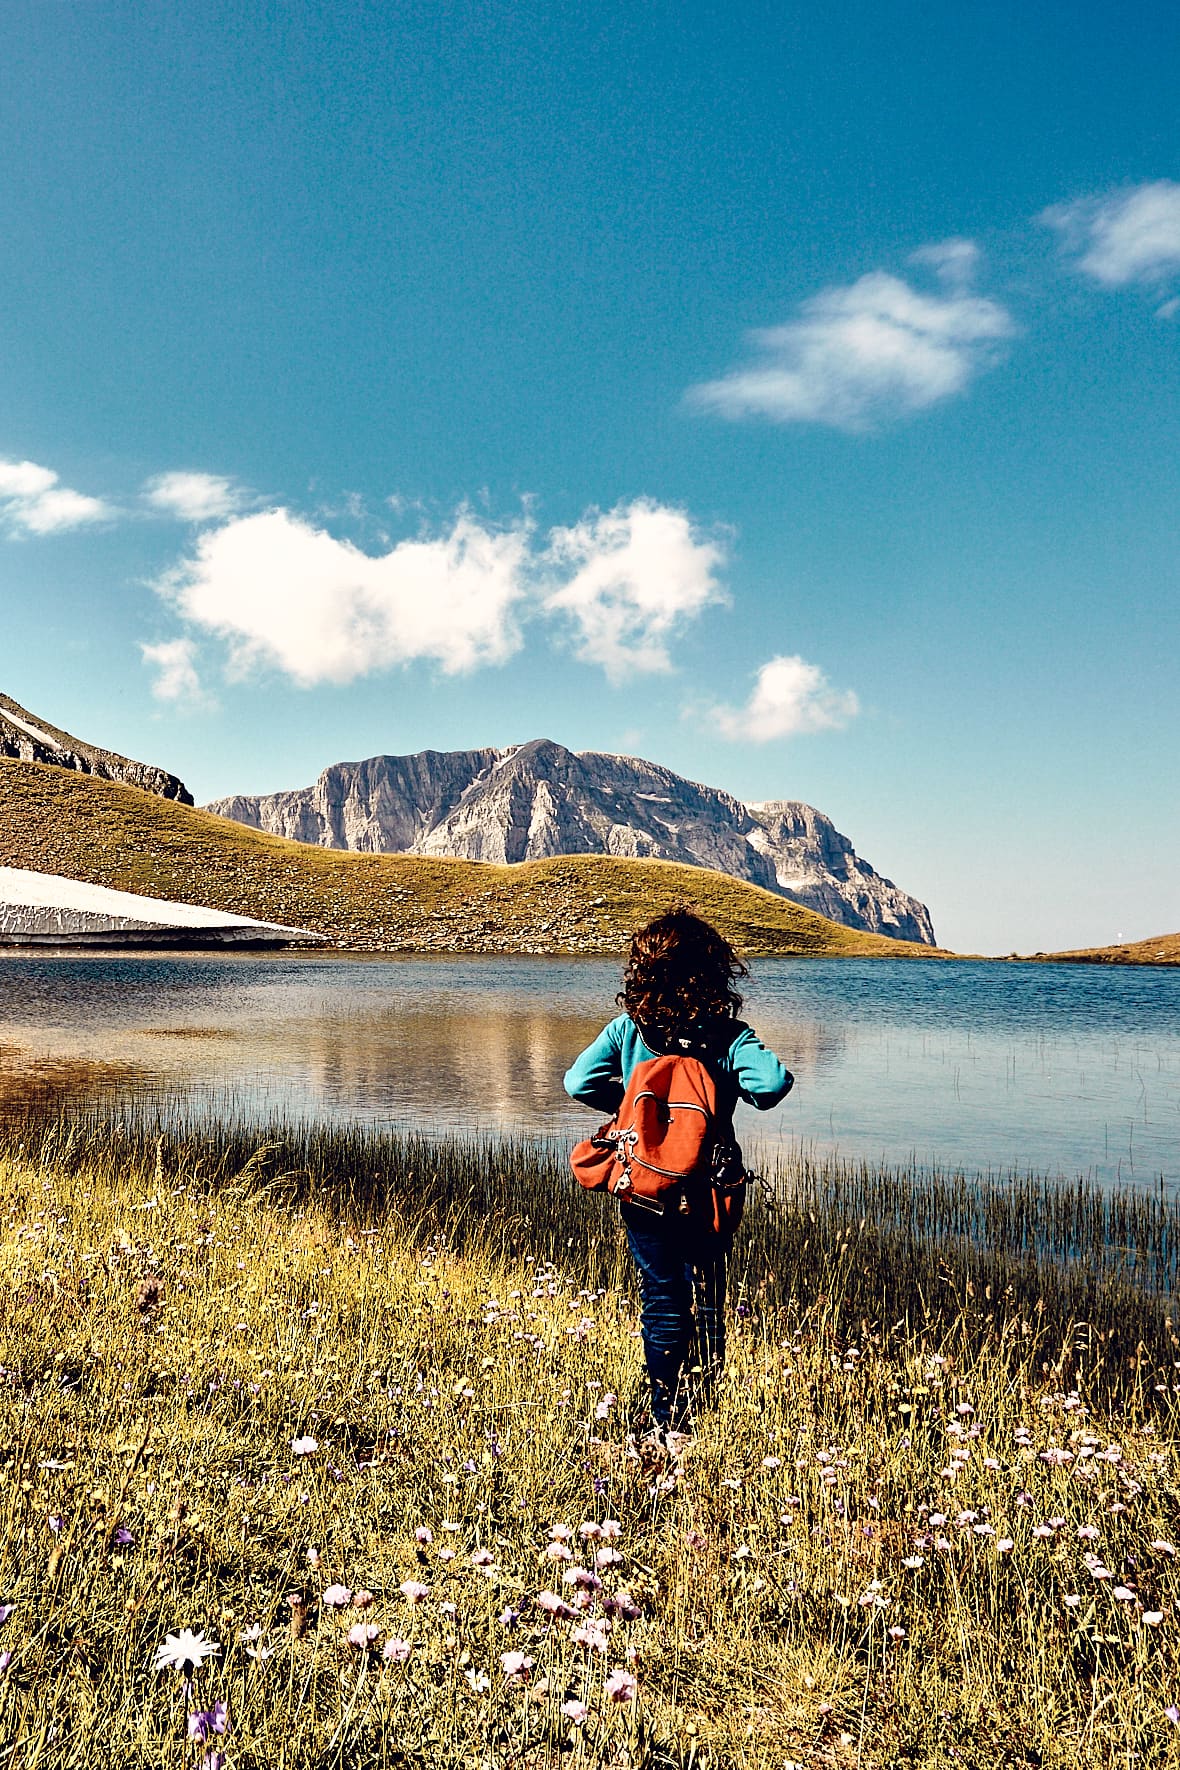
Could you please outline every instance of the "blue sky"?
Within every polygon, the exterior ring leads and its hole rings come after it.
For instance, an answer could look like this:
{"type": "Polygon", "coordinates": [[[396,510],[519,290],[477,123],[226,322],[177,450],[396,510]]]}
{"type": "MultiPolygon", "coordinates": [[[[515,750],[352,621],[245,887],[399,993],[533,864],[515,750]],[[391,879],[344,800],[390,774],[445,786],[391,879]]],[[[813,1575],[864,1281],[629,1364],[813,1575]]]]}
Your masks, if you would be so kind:
{"type": "Polygon", "coordinates": [[[1180,927],[1180,839],[1175,788],[1180,368],[1180,14],[1172,7],[869,4],[599,7],[408,4],[9,0],[0,102],[0,690],[81,735],[174,769],[200,798],[304,784],[335,759],[552,737],[573,747],[638,752],[748,798],[801,797],[827,811],[874,865],[930,904],[940,939],[967,951],[1037,950],[1147,936],[1180,927]]]}

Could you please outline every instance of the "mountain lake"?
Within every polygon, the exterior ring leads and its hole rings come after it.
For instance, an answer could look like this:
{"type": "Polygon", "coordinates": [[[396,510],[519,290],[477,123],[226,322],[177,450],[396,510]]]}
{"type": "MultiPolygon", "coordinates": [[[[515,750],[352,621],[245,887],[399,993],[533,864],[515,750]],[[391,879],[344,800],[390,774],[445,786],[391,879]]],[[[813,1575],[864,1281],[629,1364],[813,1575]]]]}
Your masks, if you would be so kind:
{"type": "MultiPolygon", "coordinates": [[[[621,966],[599,960],[190,954],[25,952],[0,956],[0,1115],[23,1112],[31,1100],[68,1111],[106,1104],[188,1114],[342,1120],[413,1129],[586,1135],[595,1118],[562,1094],[563,1069],[613,1013],[621,966]]],[[[812,1149],[842,1157],[999,1173],[1086,1175],[1104,1184],[1180,1183],[1180,970],[1036,963],[763,959],[753,963],[743,1014],[796,1074],[794,1093],[770,1115],[739,1108],[739,1129],[749,1155],[812,1149]]]]}

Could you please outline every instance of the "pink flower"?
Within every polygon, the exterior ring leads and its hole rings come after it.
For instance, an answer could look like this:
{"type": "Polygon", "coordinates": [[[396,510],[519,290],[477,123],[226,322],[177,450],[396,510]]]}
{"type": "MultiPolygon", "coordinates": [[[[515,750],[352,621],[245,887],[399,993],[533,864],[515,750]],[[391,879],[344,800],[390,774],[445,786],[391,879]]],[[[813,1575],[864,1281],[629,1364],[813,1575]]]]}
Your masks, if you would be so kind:
{"type": "Polygon", "coordinates": [[[377,1625],[371,1624],[357,1623],[350,1628],[347,1638],[349,1644],[357,1649],[366,1651],[374,1645],[381,1632],[377,1625]]]}
{"type": "Polygon", "coordinates": [[[609,1644],[605,1622],[594,1621],[579,1625],[571,1630],[570,1638],[573,1643],[591,1650],[605,1652],[609,1644]]]}
{"type": "Polygon", "coordinates": [[[366,1589],[359,1589],[353,1595],[353,1606],[359,1610],[371,1608],[375,1602],[374,1594],[366,1589]]]}
{"type": "Polygon", "coordinates": [[[1155,1627],[1162,1623],[1164,1616],[1163,1611],[1144,1611],[1142,1619],[1145,1624],[1151,1627],[1155,1627]]]}
{"type": "Polygon", "coordinates": [[[352,1602],[353,1594],[351,1589],[341,1584],[333,1584],[325,1589],[321,1596],[321,1605],[329,1609],[345,1608],[352,1602]]]}
{"type": "Polygon", "coordinates": [[[565,1617],[572,1616],[573,1612],[563,1599],[556,1593],[546,1590],[536,1595],[535,1604],[548,1615],[565,1617]]]}
{"type": "MultiPolygon", "coordinates": [[[[582,1725],[588,1718],[590,1711],[585,1703],[576,1699],[570,1699],[561,1705],[561,1713],[576,1726],[582,1725]]],[[[1175,1718],[1180,1719],[1180,1714],[1175,1718]]]]}
{"type": "Polygon", "coordinates": [[[432,1543],[433,1539],[433,1534],[429,1527],[423,1525],[416,1528],[414,1534],[416,1542],[422,1545],[428,1545],[432,1543]]]}
{"type": "Polygon", "coordinates": [[[562,1540],[554,1540],[549,1543],[545,1552],[548,1559],[555,1561],[573,1561],[572,1553],[562,1540]]]}
{"type": "Polygon", "coordinates": [[[430,1588],[422,1583],[408,1578],[398,1588],[408,1603],[413,1604],[419,1603],[429,1596],[430,1588]]]}
{"type": "Polygon", "coordinates": [[[500,1657],[501,1664],[505,1677],[511,1681],[520,1682],[527,1680],[527,1675],[535,1663],[533,1659],[519,1650],[504,1652],[500,1657]]]}
{"type": "Polygon", "coordinates": [[[313,1454],[318,1450],[318,1443],[314,1437],[306,1435],[295,1439],[291,1444],[292,1454],[296,1456],[305,1456],[313,1454]]]}
{"type": "Polygon", "coordinates": [[[637,1693],[637,1681],[631,1672],[623,1668],[615,1667],[604,1682],[604,1691],[611,1702],[620,1704],[634,1700],[637,1693]]]}
{"type": "Polygon", "coordinates": [[[382,1650],[382,1655],[385,1660],[396,1663],[403,1663],[411,1654],[411,1645],[406,1639],[392,1638],[386,1641],[382,1650]]]}

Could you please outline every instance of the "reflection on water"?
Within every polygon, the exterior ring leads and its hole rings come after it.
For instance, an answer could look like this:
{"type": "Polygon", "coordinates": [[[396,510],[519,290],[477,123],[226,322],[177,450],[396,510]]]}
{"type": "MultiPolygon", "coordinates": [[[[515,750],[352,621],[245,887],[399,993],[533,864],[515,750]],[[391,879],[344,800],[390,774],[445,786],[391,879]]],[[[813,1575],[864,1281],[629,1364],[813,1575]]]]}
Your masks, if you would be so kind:
{"type": "MultiPolygon", "coordinates": [[[[560,1075],[613,1010],[619,967],[602,961],[349,959],[319,956],[37,954],[0,958],[0,1113],[11,1113],[32,1098],[64,1106],[105,1099],[418,1126],[585,1132],[590,1116],[563,1097],[560,1075]]],[[[1057,966],[760,961],[747,988],[747,1016],[797,1075],[796,1092],[771,1116],[741,1109],[742,1135],[769,1148],[807,1144],[849,1155],[993,1169],[1028,1168],[1125,1180],[1180,1179],[1180,973],[1057,966]]]]}

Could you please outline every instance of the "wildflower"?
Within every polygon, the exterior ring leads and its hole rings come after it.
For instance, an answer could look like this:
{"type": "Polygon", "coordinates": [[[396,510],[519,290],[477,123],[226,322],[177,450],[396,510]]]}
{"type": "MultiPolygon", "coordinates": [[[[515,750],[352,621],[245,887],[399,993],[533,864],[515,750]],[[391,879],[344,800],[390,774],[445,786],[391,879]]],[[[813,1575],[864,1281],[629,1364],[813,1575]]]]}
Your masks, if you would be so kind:
{"type": "Polygon", "coordinates": [[[366,1651],[373,1647],[381,1632],[379,1627],[374,1624],[357,1623],[350,1628],[347,1638],[348,1644],[359,1650],[366,1651]]]}
{"type": "Polygon", "coordinates": [[[387,1661],[394,1663],[402,1663],[410,1657],[411,1645],[408,1641],[398,1638],[391,1638],[386,1641],[382,1650],[382,1657],[387,1661]]]}
{"type": "Polygon", "coordinates": [[[465,1669],[465,1677],[474,1693],[481,1695],[486,1693],[490,1688],[491,1680],[485,1672],[470,1667],[465,1669]]]}
{"type": "Polygon", "coordinates": [[[448,1562],[456,1557],[456,1550],[449,1548],[442,1548],[437,1553],[437,1558],[443,1562],[448,1562]]]}
{"type": "Polygon", "coordinates": [[[920,1555],[913,1555],[903,1559],[902,1566],[908,1569],[917,1569],[925,1565],[924,1557],[920,1555]]]}
{"type": "Polygon", "coordinates": [[[1153,1551],[1171,1556],[1175,1556],[1177,1552],[1175,1547],[1170,1543],[1166,1541],[1157,1539],[1151,1542],[1149,1546],[1153,1551]]]}
{"type": "MultiPolygon", "coordinates": [[[[588,1718],[590,1711],[586,1704],[580,1700],[571,1698],[562,1704],[560,1712],[576,1726],[582,1725],[588,1718]]],[[[1176,1717],[1180,1720],[1180,1714],[1176,1717]]]]}
{"type": "Polygon", "coordinates": [[[594,1412],[597,1419],[606,1420],[616,1404],[617,1398],[613,1393],[606,1393],[596,1405],[594,1412]]]}
{"type": "Polygon", "coordinates": [[[601,1535],[601,1527],[596,1521],[586,1521],[580,1526],[578,1534],[584,1540],[588,1541],[598,1539],[601,1535]]]}
{"type": "Polygon", "coordinates": [[[637,1681],[631,1672],[623,1668],[614,1668],[604,1682],[604,1692],[613,1703],[622,1703],[634,1700],[637,1693],[637,1681]]]}
{"type": "Polygon", "coordinates": [[[471,1556],[471,1564],[476,1567],[483,1568],[493,1566],[495,1558],[488,1549],[478,1549],[471,1556]]]}
{"type": "Polygon", "coordinates": [[[946,1524],[947,1520],[946,1515],[940,1512],[933,1512],[929,1514],[927,1521],[931,1528],[937,1528],[946,1524]]]}
{"type": "Polygon", "coordinates": [[[767,1456],[762,1459],[762,1467],[770,1471],[778,1469],[781,1465],[781,1459],[774,1456],[767,1456]]]}
{"type": "Polygon", "coordinates": [[[239,1638],[240,1642],[244,1646],[248,1657],[257,1661],[261,1661],[273,1654],[273,1649],[266,1646],[262,1643],[262,1625],[256,1622],[243,1630],[239,1638]]]}
{"type": "Polygon", "coordinates": [[[0,1625],[7,1621],[13,1610],[13,1606],[5,1604],[0,1606],[0,1625]]]}
{"type": "Polygon", "coordinates": [[[291,1444],[292,1455],[303,1456],[314,1454],[318,1449],[318,1443],[315,1438],[308,1435],[304,1435],[293,1440],[291,1444]]]}
{"type": "Polygon", "coordinates": [[[1076,1594],[1069,1594],[1062,1597],[1062,1603],[1069,1608],[1077,1608],[1081,1602],[1080,1596],[1076,1594]]]}
{"type": "Polygon", "coordinates": [[[622,1533],[622,1526],[620,1522],[614,1519],[604,1519],[599,1528],[601,1539],[605,1542],[612,1542],[618,1540],[622,1533]]]}
{"type": "Polygon", "coordinates": [[[228,1712],[224,1701],[217,1700],[209,1710],[189,1714],[187,1726],[187,1737],[191,1740],[205,1741],[213,1734],[224,1734],[228,1724],[228,1712]]]}
{"type": "Polygon", "coordinates": [[[499,1614],[498,1620],[503,1627],[508,1628],[513,1627],[520,1617],[520,1612],[507,1605],[499,1614]]]}
{"type": "Polygon", "coordinates": [[[326,1588],[321,1595],[321,1606],[330,1609],[342,1609],[346,1607],[352,1602],[353,1594],[351,1589],[341,1584],[333,1584],[326,1588]]]}
{"type": "Polygon", "coordinates": [[[906,1632],[903,1626],[895,1625],[888,1630],[889,1637],[896,1642],[899,1642],[905,1638],[906,1632]]]}
{"type": "Polygon", "coordinates": [[[132,1533],[124,1527],[120,1526],[116,1529],[112,1540],[114,1545],[120,1547],[134,1546],[135,1539],[132,1533]]]}
{"type": "Polygon", "coordinates": [[[548,1590],[538,1593],[534,1601],[538,1607],[547,1614],[553,1616],[572,1616],[573,1612],[559,1594],[548,1590]]]}
{"type": "Polygon", "coordinates": [[[504,1652],[500,1657],[501,1664],[505,1677],[511,1681],[518,1682],[525,1681],[535,1662],[532,1658],[517,1650],[504,1652]]]}
{"type": "Polygon", "coordinates": [[[176,1669],[188,1675],[201,1667],[206,1659],[216,1656],[222,1650],[218,1642],[208,1640],[202,1632],[185,1629],[176,1634],[168,1634],[156,1651],[153,1670],[176,1669]]]}
{"type": "Polygon", "coordinates": [[[1145,1624],[1151,1627],[1156,1627],[1164,1620],[1164,1613],[1160,1611],[1144,1611],[1142,1619],[1145,1624]]]}
{"type": "Polygon", "coordinates": [[[597,1567],[604,1568],[622,1562],[623,1556],[616,1550],[608,1545],[601,1548],[596,1552],[595,1563],[597,1567]]]}
{"type": "Polygon", "coordinates": [[[306,1559],[309,1565],[313,1569],[317,1569],[320,1562],[320,1555],[318,1549],[311,1545],[306,1552],[306,1559]]]}
{"type": "Polygon", "coordinates": [[[549,1543],[545,1552],[547,1558],[554,1561],[572,1561],[572,1553],[562,1540],[554,1540],[549,1543]]]}
{"type": "Polygon", "coordinates": [[[1006,1537],[999,1537],[996,1542],[996,1549],[999,1554],[1005,1554],[1010,1552],[1014,1547],[1013,1539],[1006,1537]]]}
{"type": "Polygon", "coordinates": [[[454,1617],[457,1613],[457,1605],[452,1601],[444,1601],[439,1604],[439,1610],[440,1614],[450,1617],[454,1617]]]}
{"type": "Polygon", "coordinates": [[[352,1600],[354,1608],[361,1610],[371,1608],[375,1601],[374,1594],[365,1588],[354,1592],[352,1600]]]}
{"type": "Polygon", "coordinates": [[[1115,1599],[1123,1602],[1134,1601],[1136,1596],[1133,1590],[1123,1585],[1114,1586],[1112,1595],[1115,1599]]]}
{"type": "Polygon", "coordinates": [[[1086,1540],[1091,1540],[1099,1537],[1099,1532],[1097,1527],[1091,1524],[1083,1524],[1077,1528],[1077,1535],[1079,1539],[1086,1540]]]}
{"type": "Polygon", "coordinates": [[[554,1541],[564,1541],[572,1538],[573,1534],[572,1528],[563,1523],[558,1523],[551,1526],[549,1534],[554,1541]]]}
{"type": "Polygon", "coordinates": [[[1173,1705],[1164,1709],[1165,1718],[1169,1719],[1173,1724],[1180,1725],[1180,1708],[1173,1705]]]}
{"type": "Polygon", "coordinates": [[[579,1566],[571,1566],[564,1571],[563,1578],[563,1583],[575,1586],[589,1592],[601,1590],[601,1581],[587,1569],[579,1566]]]}
{"type": "Polygon", "coordinates": [[[414,1534],[416,1542],[422,1545],[428,1545],[432,1543],[433,1539],[433,1534],[429,1527],[423,1525],[416,1528],[414,1534]]]}
{"type": "Polygon", "coordinates": [[[418,1581],[408,1579],[400,1584],[399,1589],[408,1603],[417,1604],[429,1596],[430,1587],[418,1581]]]}
{"type": "Polygon", "coordinates": [[[606,1621],[597,1621],[580,1625],[571,1630],[570,1639],[576,1645],[582,1646],[592,1651],[606,1652],[609,1644],[606,1621]]]}

